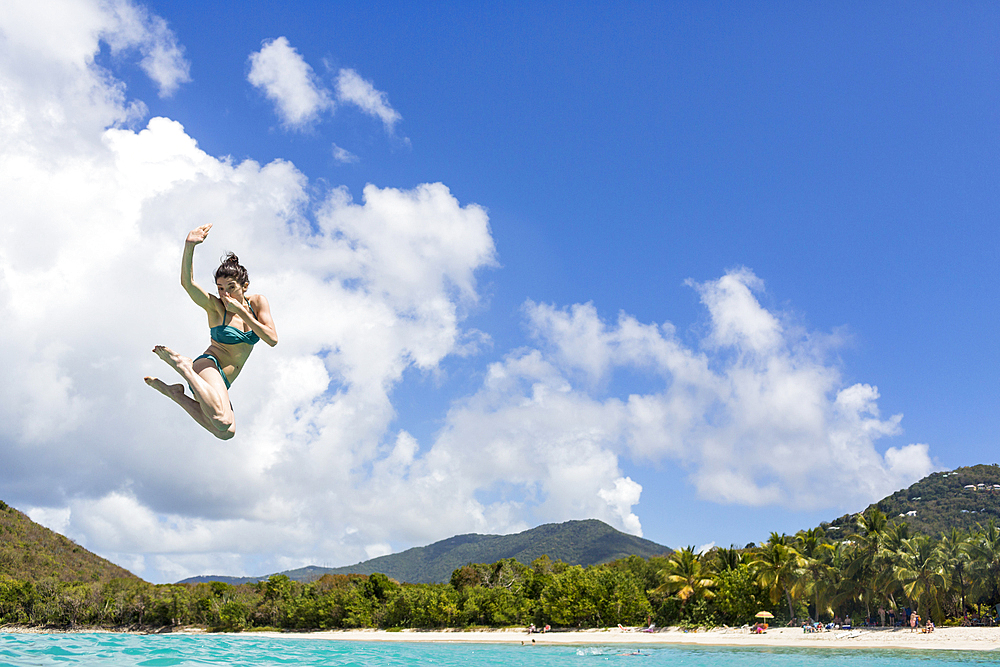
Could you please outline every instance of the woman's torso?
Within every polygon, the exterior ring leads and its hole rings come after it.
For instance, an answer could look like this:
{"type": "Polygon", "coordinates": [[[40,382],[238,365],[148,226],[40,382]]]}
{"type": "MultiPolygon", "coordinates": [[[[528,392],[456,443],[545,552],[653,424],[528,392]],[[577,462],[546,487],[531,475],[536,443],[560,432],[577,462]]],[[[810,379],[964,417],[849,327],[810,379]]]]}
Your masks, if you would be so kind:
{"type": "MultiPolygon", "coordinates": [[[[237,314],[226,311],[223,304],[221,313],[214,313],[209,316],[210,333],[212,339],[205,353],[213,356],[218,360],[230,383],[236,379],[253,349],[253,344],[260,340],[256,334],[252,332],[248,324],[237,314]]],[[[253,303],[255,297],[248,295],[247,300],[252,312],[256,312],[256,308],[253,303]]]]}

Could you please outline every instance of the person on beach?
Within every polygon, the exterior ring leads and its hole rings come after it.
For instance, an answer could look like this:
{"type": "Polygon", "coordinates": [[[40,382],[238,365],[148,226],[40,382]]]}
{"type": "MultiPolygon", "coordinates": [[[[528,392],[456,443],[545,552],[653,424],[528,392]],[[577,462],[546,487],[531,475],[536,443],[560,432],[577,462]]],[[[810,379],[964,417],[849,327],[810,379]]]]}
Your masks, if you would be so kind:
{"type": "Polygon", "coordinates": [[[207,312],[211,342],[204,354],[192,360],[162,345],[156,345],[152,351],[175,370],[187,383],[194,398],[185,393],[183,384],[169,385],[157,378],[144,377],[146,383],[181,406],[196,422],[218,438],[227,440],[235,436],[235,418],[228,390],[238,376],[256,343],[261,340],[273,347],[279,342],[267,299],[262,294],[248,295],[249,280],[248,273],[233,253],[229,252],[215,273],[218,296],[209,293],[193,281],[193,257],[195,247],[206,239],[212,224],[205,224],[187,234],[181,268],[181,284],[193,301],[207,312]]]}

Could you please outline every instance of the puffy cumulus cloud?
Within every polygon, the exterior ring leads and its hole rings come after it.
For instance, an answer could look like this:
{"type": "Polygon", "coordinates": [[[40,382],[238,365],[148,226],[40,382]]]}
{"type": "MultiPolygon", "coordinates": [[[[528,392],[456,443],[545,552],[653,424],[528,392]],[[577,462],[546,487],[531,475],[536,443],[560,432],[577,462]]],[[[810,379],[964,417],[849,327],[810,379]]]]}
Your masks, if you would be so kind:
{"type": "Polygon", "coordinates": [[[10,161],[26,155],[57,161],[61,152],[69,150],[88,150],[101,141],[102,132],[108,125],[133,123],[145,114],[146,106],[138,101],[126,102],[125,85],[112,78],[109,72],[95,63],[95,44],[100,40],[113,45],[112,50],[126,57],[134,49],[149,54],[147,73],[151,74],[165,95],[187,78],[187,64],[170,31],[162,21],[124,3],[69,0],[41,0],[37,2],[0,2],[0,150],[10,161]]]}
{"type": "Polygon", "coordinates": [[[320,113],[334,108],[328,92],[322,85],[312,68],[290,44],[286,37],[282,36],[272,40],[265,40],[260,51],[252,53],[249,57],[251,67],[247,78],[250,83],[263,91],[266,97],[272,101],[279,116],[286,126],[293,129],[305,129],[318,119],[320,113]]]}
{"type": "Polygon", "coordinates": [[[181,84],[190,81],[189,64],[184,57],[183,50],[165,21],[161,17],[152,15],[142,7],[125,0],[114,0],[105,4],[117,21],[103,33],[113,53],[119,53],[135,47],[141,53],[140,67],[158,85],[160,97],[170,97],[181,84]]]}
{"type": "Polygon", "coordinates": [[[418,455],[409,435],[401,434],[394,451],[376,464],[373,479],[382,508],[358,507],[358,513],[400,517],[400,529],[428,535],[434,522],[474,529],[515,530],[528,515],[538,521],[594,517],[641,536],[641,521],[634,511],[643,488],[622,471],[626,462],[666,461],[684,466],[701,497],[712,501],[754,506],[783,505],[792,508],[855,507],[908,484],[934,469],[924,445],[895,446],[880,454],[877,441],[899,433],[900,416],[880,417],[875,388],[864,384],[845,386],[835,364],[826,359],[830,339],[787,325],[783,314],[767,311],[756,296],[764,285],[749,269],[739,269],[710,282],[694,283],[708,314],[703,333],[692,345],[681,341],[672,325],[644,324],[623,313],[614,324],[601,319],[592,303],[562,307],[526,302],[524,316],[536,346],[515,351],[489,367],[482,386],[474,395],[454,403],[429,451],[418,455]],[[615,375],[649,374],[662,389],[641,394],[615,391],[615,375]],[[428,498],[438,498],[432,520],[426,512],[428,498]]]}
{"type": "Polygon", "coordinates": [[[338,74],[336,82],[337,100],[343,104],[353,104],[367,114],[380,119],[388,132],[392,132],[402,117],[389,103],[387,94],[376,89],[372,83],[366,80],[352,69],[342,68],[338,74]]]}
{"type": "Polygon", "coordinates": [[[781,326],[777,318],[760,306],[752,291],[762,289],[763,283],[748,269],[742,268],[731,272],[719,280],[700,284],[689,281],[689,285],[696,287],[703,303],[709,310],[712,321],[711,335],[703,342],[714,347],[734,349],[742,354],[756,353],[767,354],[780,346],[783,342],[781,326]]]}
{"type": "Polygon", "coordinates": [[[598,489],[598,496],[616,510],[622,523],[628,532],[641,536],[642,534],[641,525],[637,516],[630,509],[639,502],[642,486],[629,478],[616,478],[613,489],[598,489]]]}
{"type": "Polygon", "coordinates": [[[837,366],[826,359],[829,337],[811,335],[783,322],[781,314],[767,311],[755,295],[764,285],[750,270],[739,268],[714,281],[693,284],[709,314],[706,330],[693,348],[682,344],[671,325],[643,325],[623,313],[614,327],[601,320],[590,303],[562,309],[528,302],[526,310],[533,334],[557,370],[547,369],[548,382],[563,382],[564,396],[593,401],[597,387],[619,369],[641,370],[663,378],[664,391],[601,399],[590,414],[603,414],[603,448],[639,460],[673,458],[689,468],[695,486],[704,498],[721,502],[755,505],[779,504],[794,507],[850,506],[870,501],[914,481],[934,469],[926,445],[911,445],[878,453],[876,441],[900,433],[901,414],[883,419],[877,407],[878,389],[862,383],[844,387],[837,366]]]}
{"type": "Polygon", "coordinates": [[[617,455],[606,446],[622,408],[612,403],[604,405],[572,390],[557,368],[537,350],[516,353],[489,367],[483,387],[473,395],[454,404],[445,419],[446,424],[430,449],[402,468],[379,462],[374,481],[386,491],[375,496],[387,506],[378,514],[397,517],[401,529],[426,534],[432,531],[434,523],[461,527],[466,530],[507,532],[526,528],[525,520],[529,515],[540,521],[560,521],[572,518],[598,518],[640,533],[639,521],[629,510],[638,499],[640,486],[620,473],[617,455]],[[435,502],[433,511],[427,511],[430,500],[435,502]]]}
{"type": "Polygon", "coordinates": [[[0,45],[5,49],[13,49],[19,55],[18,62],[6,64],[20,71],[58,76],[55,81],[48,77],[32,82],[32,88],[48,94],[55,92],[49,85],[65,86],[74,73],[83,79],[70,87],[67,93],[78,94],[82,88],[89,87],[94,93],[104,86],[114,100],[119,100],[122,87],[109,81],[106,73],[92,65],[96,53],[91,47],[95,38],[103,40],[109,47],[113,55],[127,56],[129,51],[136,49],[141,56],[140,67],[158,85],[161,96],[169,96],[182,84],[190,80],[189,65],[175,36],[163,19],[126,0],[107,0],[103,2],[81,2],[73,0],[39,0],[35,2],[9,2],[0,4],[0,45]],[[62,72],[52,68],[53,63],[62,65],[62,72]],[[105,85],[95,85],[96,80],[105,85]]]}
{"type": "MultiPolygon", "coordinates": [[[[81,2],[65,4],[77,20],[59,24],[63,39],[40,43],[24,36],[49,17],[2,15],[5,53],[0,68],[4,119],[0,128],[0,308],[7,326],[0,357],[6,379],[0,386],[0,481],[7,495],[87,545],[158,580],[223,569],[247,572],[259,558],[270,568],[319,561],[345,562],[383,551],[394,524],[372,532],[379,516],[357,510],[380,505],[369,478],[407,468],[418,454],[415,440],[385,433],[395,415],[389,395],[408,367],[433,373],[445,356],[466,353],[482,335],[462,327],[463,313],[479,299],[475,272],[496,263],[486,211],[475,205],[461,205],[441,183],[404,190],[367,186],[359,203],[341,188],[315,199],[307,178],[287,161],[234,163],[205,154],[177,122],[153,117],[139,132],[121,125],[137,119],[143,108],[126,100],[123,87],[93,63],[101,41],[127,43],[136,26],[114,19],[131,6],[81,2]],[[212,234],[195,256],[198,281],[209,282],[218,255],[236,249],[251,270],[252,290],[268,294],[283,341],[276,349],[260,349],[232,391],[239,422],[239,447],[221,447],[173,405],[141,383],[143,376],[172,374],[149,350],[162,342],[193,357],[205,347],[205,325],[176,284],[183,234],[205,221],[214,223],[212,234]],[[382,463],[383,448],[394,440],[392,455],[382,463]]],[[[163,26],[133,7],[131,16],[163,26]]]]}

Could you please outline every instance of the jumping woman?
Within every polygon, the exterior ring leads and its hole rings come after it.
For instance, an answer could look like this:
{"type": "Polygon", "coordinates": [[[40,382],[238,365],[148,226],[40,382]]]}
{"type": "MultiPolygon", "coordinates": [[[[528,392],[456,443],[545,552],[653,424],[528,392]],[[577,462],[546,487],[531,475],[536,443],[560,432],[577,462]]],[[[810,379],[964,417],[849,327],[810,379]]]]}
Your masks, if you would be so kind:
{"type": "Polygon", "coordinates": [[[193,301],[207,312],[211,342],[204,354],[192,360],[158,344],[152,351],[182,376],[193,394],[193,398],[186,395],[183,384],[168,385],[157,378],[146,377],[145,382],[178,404],[197,422],[216,437],[226,440],[235,436],[235,419],[228,391],[248,359],[255,343],[261,340],[274,347],[278,340],[267,299],[261,294],[248,295],[249,279],[247,271],[233,253],[229,253],[215,272],[218,296],[210,294],[193,281],[193,259],[195,247],[206,239],[212,224],[206,224],[190,232],[186,239],[181,268],[181,284],[193,301]]]}

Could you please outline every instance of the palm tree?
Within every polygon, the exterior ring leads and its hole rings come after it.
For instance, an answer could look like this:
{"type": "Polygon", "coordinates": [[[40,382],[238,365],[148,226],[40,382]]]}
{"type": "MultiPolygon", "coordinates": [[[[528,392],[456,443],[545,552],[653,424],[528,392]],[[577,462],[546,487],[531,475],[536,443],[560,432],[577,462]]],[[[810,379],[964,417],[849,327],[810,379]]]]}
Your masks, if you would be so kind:
{"type": "Polygon", "coordinates": [[[710,600],[714,598],[714,593],[711,589],[715,587],[716,581],[711,575],[711,570],[703,564],[700,556],[694,551],[694,547],[689,546],[671,554],[665,567],[657,573],[662,583],[655,591],[672,595],[676,594],[681,601],[681,611],[691,599],[705,598],[710,600]]]}
{"type": "Polygon", "coordinates": [[[898,562],[895,572],[895,576],[902,586],[903,592],[915,605],[917,611],[925,610],[938,622],[942,617],[939,600],[940,594],[948,585],[931,538],[924,535],[917,535],[904,541],[902,550],[898,554],[898,562]]]}
{"type": "Polygon", "coordinates": [[[848,600],[860,598],[860,585],[857,580],[846,575],[855,558],[856,545],[849,541],[844,540],[836,543],[829,555],[830,559],[830,569],[827,574],[828,578],[825,583],[826,609],[831,612],[848,600]]]}
{"type": "Polygon", "coordinates": [[[903,547],[904,542],[914,536],[906,522],[890,524],[881,534],[881,546],[884,551],[889,552],[899,552],[903,547]]]}
{"type": "Polygon", "coordinates": [[[743,555],[738,548],[733,545],[729,548],[717,548],[712,551],[714,561],[713,565],[716,571],[719,572],[734,570],[742,563],[743,555]]]}
{"type": "Polygon", "coordinates": [[[777,603],[783,592],[788,606],[790,619],[795,619],[794,600],[801,591],[804,581],[802,575],[805,561],[795,548],[785,543],[789,540],[786,536],[772,533],[769,541],[760,548],[749,565],[755,573],[759,583],[769,591],[772,603],[777,603]]]}
{"type": "Polygon", "coordinates": [[[996,604],[1000,595],[998,588],[998,580],[1000,580],[1000,531],[992,518],[985,528],[977,523],[979,530],[973,539],[970,554],[973,559],[973,572],[986,591],[990,604],[996,604]]]}
{"type": "Polygon", "coordinates": [[[856,525],[860,533],[866,535],[880,535],[886,531],[889,527],[889,523],[885,514],[876,508],[870,508],[856,518],[856,525]]]}
{"type": "Polygon", "coordinates": [[[849,536],[848,540],[856,546],[851,552],[853,557],[845,574],[858,584],[856,597],[864,602],[867,616],[871,617],[871,602],[882,589],[880,585],[885,579],[884,543],[890,528],[886,515],[876,508],[870,508],[863,514],[857,516],[856,523],[856,532],[849,536]]]}
{"type": "Polygon", "coordinates": [[[959,616],[964,617],[966,609],[966,593],[969,583],[968,579],[969,571],[971,543],[968,536],[958,528],[953,527],[950,533],[943,535],[936,547],[936,556],[949,580],[950,588],[959,590],[959,616]]]}
{"type": "Polygon", "coordinates": [[[912,537],[909,525],[905,522],[889,524],[881,534],[881,547],[875,561],[873,586],[882,598],[889,601],[892,608],[898,608],[895,595],[903,593],[901,586],[895,575],[899,562],[899,554],[904,550],[904,542],[912,537]]]}
{"type": "Polygon", "coordinates": [[[821,528],[814,528],[806,531],[800,531],[796,536],[796,546],[804,561],[803,571],[807,579],[807,588],[813,593],[815,608],[815,617],[818,622],[822,609],[820,603],[822,595],[828,590],[832,567],[829,564],[830,555],[833,551],[833,546],[825,541],[825,531],[821,528]]]}

